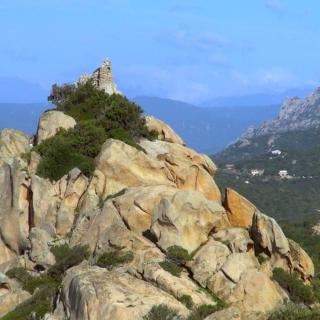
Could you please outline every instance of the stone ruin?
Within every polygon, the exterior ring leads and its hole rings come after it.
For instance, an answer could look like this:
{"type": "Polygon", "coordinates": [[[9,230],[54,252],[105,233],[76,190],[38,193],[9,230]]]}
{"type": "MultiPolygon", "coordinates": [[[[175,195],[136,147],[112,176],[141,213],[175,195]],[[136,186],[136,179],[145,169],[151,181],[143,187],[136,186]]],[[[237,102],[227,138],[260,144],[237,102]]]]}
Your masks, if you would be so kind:
{"type": "Polygon", "coordinates": [[[106,59],[99,68],[96,69],[91,75],[89,74],[85,74],[81,76],[78,82],[79,83],[83,83],[89,80],[92,80],[95,86],[100,89],[111,95],[112,94],[121,94],[121,92],[117,89],[116,85],[113,80],[112,71],[111,61],[108,59],[106,59]]]}

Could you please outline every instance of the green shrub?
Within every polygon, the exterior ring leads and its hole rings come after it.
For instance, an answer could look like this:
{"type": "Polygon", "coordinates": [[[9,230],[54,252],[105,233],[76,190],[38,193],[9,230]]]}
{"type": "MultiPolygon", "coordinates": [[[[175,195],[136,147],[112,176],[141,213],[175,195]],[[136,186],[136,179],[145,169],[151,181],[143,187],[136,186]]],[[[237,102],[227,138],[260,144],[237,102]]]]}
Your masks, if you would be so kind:
{"type": "Polygon", "coordinates": [[[110,269],[115,266],[124,264],[128,263],[132,261],[134,257],[133,252],[129,251],[121,252],[123,251],[116,250],[115,251],[107,252],[103,253],[98,259],[96,263],[99,267],[107,268],[110,269]]]}
{"type": "Polygon", "coordinates": [[[6,274],[9,278],[14,279],[15,279],[23,285],[23,286],[32,280],[33,278],[27,271],[26,269],[19,267],[17,268],[13,268],[7,271],[6,274]]]}
{"type": "Polygon", "coordinates": [[[159,263],[159,264],[164,270],[177,277],[180,277],[182,270],[183,270],[182,267],[181,267],[177,265],[173,262],[167,259],[159,263]]]}
{"type": "Polygon", "coordinates": [[[53,277],[46,275],[42,275],[40,276],[34,277],[29,281],[23,285],[23,289],[27,291],[32,294],[34,293],[36,289],[43,288],[45,288],[49,290],[50,288],[54,289],[58,289],[60,285],[61,281],[57,277],[53,277]]]}
{"type": "Polygon", "coordinates": [[[51,247],[50,251],[52,252],[55,257],[56,263],[60,262],[63,259],[70,254],[72,250],[69,246],[68,244],[61,244],[63,245],[58,245],[51,247]]]}
{"type": "Polygon", "coordinates": [[[298,303],[300,302],[308,304],[314,303],[317,300],[313,290],[312,286],[308,286],[303,283],[296,273],[290,274],[280,268],[275,268],[273,271],[273,279],[277,281],[281,287],[285,289],[289,294],[291,300],[298,303]]]}
{"type": "Polygon", "coordinates": [[[79,153],[77,149],[73,147],[71,139],[68,139],[65,137],[66,133],[63,133],[49,139],[39,146],[38,150],[42,156],[41,160],[37,169],[37,175],[43,177],[48,178],[53,181],[56,181],[66,174],[72,169],[76,167],[80,169],[85,175],[89,177],[92,173],[94,169],[93,159],[79,153]]]}
{"type": "Polygon", "coordinates": [[[200,320],[204,319],[211,314],[220,310],[221,308],[217,305],[211,305],[203,304],[196,308],[196,310],[192,311],[190,315],[188,316],[187,320],[200,320]]]}
{"type": "Polygon", "coordinates": [[[179,299],[178,297],[178,300],[185,305],[188,309],[192,309],[193,305],[193,301],[190,295],[184,295],[186,294],[182,295],[179,299]]]}
{"type": "Polygon", "coordinates": [[[260,265],[262,265],[266,260],[266,258],[264,256],[260,255],[259,256],[258,254],[257,259],[260,265]]]}
{"type": "Polygon", "coordinates": [[[66,256],[62,257],[60,255],[60,260],[57,261],[53,266],[48,269],[48,275],[52,276],[53,277],[62,277],[66,270],[81,263],[84,260],[88,259],[89,255],[90,255],[88,246],[81,246],[79,245],[72,248],[71,248],[69,252],[65,248],[61,249],[60,253],[64,251],[66,252],[66,256]]]}
{"type": "Polygon", "coordinates": [[[42,157],[37,172],[39,176],[53,180],[57,180],[69,172],[72,168],[77,167],[88,177],[92,175],[94,168],[94,158],[99,154],[102,144],[109,138],[118,139],[140,150],[146,152],[143,148],[136,143],[141,137],[152,139],[155,137],[154,133],[148,131],[142,109],[137,105],[121,95],[109,95],[103,91],[98,89],[90,81],[76,86],[66,86],[60,87],[54,85],[49,99],[57,104],[58,108],[76,119],[77,123],[74,128],[67,130],[61,130],[55,136],[44,141],[32,150],[39,152],[42,157]]]}
{"type": "Polygon", "coordinates": [[[193,258],[189,254],[187,250],[179,246],[175,245],[170,247],[167,250],[167,258],[179,265],[185,265],[187,261],[189,261],[193,258]]]}
{"type": "Polygon", "coordinates": [[[268,316],[268,320],[316,320],[320,319],[320,310],[319,308],[313,309],[312,310],[304,306],[290,303],[271,313],[269,317],[268,316]]]}
{"type": "Polygon", "coordinates": [[[154,306],[153,306],[146,316],[143,317],[144,320],[176,320],[181,319],[178,315],[176,311],[163,304],[158,305],[154,306]]]}

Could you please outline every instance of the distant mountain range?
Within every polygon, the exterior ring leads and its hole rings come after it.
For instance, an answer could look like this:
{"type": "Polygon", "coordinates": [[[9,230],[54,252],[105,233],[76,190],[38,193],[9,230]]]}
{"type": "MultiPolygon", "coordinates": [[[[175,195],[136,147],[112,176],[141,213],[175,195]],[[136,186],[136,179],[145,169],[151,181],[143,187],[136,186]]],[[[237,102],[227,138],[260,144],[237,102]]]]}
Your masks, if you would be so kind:
{"type": "Polygon", "coordinates": [[[311,91],[309,87],[304,89],[292,89],[280,92],[275,92],[261,93],[239,96],[231,96],[219,97],[211,99],[202,103],[201,106],[205,107],[226,106],[256,106],[275,105],[279,105],[288,97],[294,97],[296,96],[302,98],[304,97],[311,91]]]}
{"type": "Polygon", "coordinates": [[[251,106],[214,108],[205,108],[199,107],[179,101],[164,99],[153,97],[138,97],[133,100],[144,109],[146,114],[154,116],[164,121],[174,128],[175,131],[180,134],[189,146],[199,151],[211,154],[223,149],[227,145],[231,143],[245,130],[252,125],[256,126],[261,124],[265,120],[274,118],[278,113],[279,109],[279,105],[261,106],[255,107],[251,106]]]}
{"type": "MultiPolygon", "coordinates": [[[[278,112],[279,106],[239,107],[209,108],[202,108],[179,101],[150,97],[138,97],[133,100],[144,109],[146,114],[154,116],[164,121],[173,127],[182,137],[189,146],[199,151],[211,154],[223,149],[227,145],[231,143],[250,125],[260,125],[264,120],[274,118],[278,112]]],[[[0,103],[0,130],[6,127],[19,129],[29,134],[33,134],[35,132],[39,115],[49,107],[48,105],[39,103],[30,104],[4,103],[0,103]]]]}
{"type": "Polygon", "coordinates": [[[25,104],[13,103],[0,103],[0,131],[4,128],[11,128],[18,129],[31,135],[36,132],[39,116],[43,112],[50,107],[42,103],[25,104]]]}

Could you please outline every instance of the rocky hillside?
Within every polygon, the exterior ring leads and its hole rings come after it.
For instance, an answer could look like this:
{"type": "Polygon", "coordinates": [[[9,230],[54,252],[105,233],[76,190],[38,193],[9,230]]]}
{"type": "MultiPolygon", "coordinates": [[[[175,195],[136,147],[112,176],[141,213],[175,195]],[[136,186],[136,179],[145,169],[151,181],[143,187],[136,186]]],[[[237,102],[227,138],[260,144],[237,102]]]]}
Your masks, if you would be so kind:
{"type": "Polygon", "coordinates": [[[300,130],[304,130],[312,128],[318,128],[320,124],[320,118],[319,114],[320,108],[320,88],[318,88],[303,100],[297,97],[287,98],[281,107],[279,115],[276,120],[267,121],[260,126],[256,129],[247,131],[243,138],[251,138],[255,136],[260,136],[268,134],[273,134],[291,131],[300,130]]]}
{"type": "Polygon", "coordinates": [[[228,188],[224,202],[214,179],[216,167],[207,155],[200,154],[185,146],[181,138],[166,124],[152,117],[141,118],[141,128],[136,121],[133,132],[125,111],[133,112],[133,106],[121,97],[109,97],[95,91],[89,86],[89,91],[100,100],[112,99],[112,107],[101,104],[101,108],[86,110],[83,104],[84,98],[82,89],[80,102],[76,99],[78,90],[69,92],[64,102],[60,99],[59,109],[46,112],[40,118],[36,136],[32,138],[21,132],[13,130],[3,130],[0,137],[0,315],[1,319],[94,320],[135,319],[139,320],[192,319],[280,319],[279,314],[286,314],[289,309],[283,306],[289,299],[300,304],[294,307],[305,313],[319,314],[317,308],[308,309],[318,301],[313,282],[314,268],[311,259],[299,245],[287,238],[275,220],[262,213],[251,203],[235,191],[228,188]],[[123,131],[114,138],[113,122],[121,123],[123,131]],[[85,169],[72,168],[60,177],[61,173],[72,163],[78,163],[85,169]],[[99,148],[89,148],[99,141],[99,136],[108,135],[99,148]],[[94,131],[100,133],[92,140],[91,135],[94,131]],[[88,165],[94,155],[93,169],[88,165]],[[116,101],[123,109],[116,109],[116,101]],[[58,149],[60,142],[66,149],[58,149]],[[139,131],[139,139],[133,133],[139,131]],[[151,133],[145,134],[144,127],[151,133]]]}

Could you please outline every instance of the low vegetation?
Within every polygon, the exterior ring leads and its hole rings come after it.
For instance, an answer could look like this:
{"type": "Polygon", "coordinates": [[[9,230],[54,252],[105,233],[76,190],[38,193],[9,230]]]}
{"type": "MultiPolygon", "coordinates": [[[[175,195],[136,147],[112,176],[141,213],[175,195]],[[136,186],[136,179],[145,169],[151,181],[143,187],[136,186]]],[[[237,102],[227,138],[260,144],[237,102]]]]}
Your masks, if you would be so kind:
{"type": "Polygon", "coordinates": [[[77,86],[71,86],[67,85],[60,87],[54,86],[49,100],[56,104],[58,109],[75,118],[77,124],[74,129],[62,130],[53,137],[44,141],[33,149],[42,156],[37,173],[40,176],[53,180],[57,180],[69,172],[71,168],[78,167],[86,176],[91,176],[94,169],[94,159],[100,151],[103,143],[109,138],[120,140],[140,150],[144,151],[137,143],[138,139],[143,138],[152,139],[156,136],[147,129],[142,109],[137,105],[121,95],[109,95],[103,91],[98,89],[89,81],[88,82],[77,86]]]}
{"type": "Polygon", "coordinates": [[[179,301],[185,305],[188,309],[192,309],[194,305],[193,301],[191,296],[189,295],[183,294],[185,295],[183,295],[179,298],[178,299],[179,301]]]}
{"type": "Polygon", "coordinates": [[[177,277],[181,277],[180,276],[182,272],[183,268],[179,266],[173,262],[167,259],[159,263],[159,264],[164,270],[177,277]]]}
{"type": "Polygon", "coordinates": [[[97,266],[109,269],[112,269],[113,267],[129,263],[134,259],[134,255],[132,251],[125,251],[115,250],[110,252],[106,252],[99,256],[99,257],[96,263],[97,266]]]}
{"type": "Polygon", "coordinates": [[[316,320],[320,319],[320,310],[319,308],[311,309],[303,305],[299,304],[296,304],[290,303],[286,305],[275,311],[269,316],[268,320],[316,320]]]}
{"type": "Polygon", "coordinates": [[[192,257],[188,252],[187,250],[179,246],[175,245],[168,248],[167,249],[166,259],[162,262],[159,265],[165,270],[175,276],[178,277],[180,276],[183,269],[186,263],[192,259],[192,257]]]}
{"type": "Polygon", "coordinates": [[[312,286],[305,285],[296,273],[290,274],[282,269],[280,268],[275,268],[273,271],[273,279],[278,282],[280,286],[288,292],[290,297],[290,300],[295,303],[303,303],[309,305],[316,302],[318,300],[316,295],[312,286]]]}
{"type": "Polygon", "coordinates": [[[221,308],[218,304],[214,305],[213,305],[204,304],[199,306],[193,311],[191,313],[188,317],[187,320],[202,320],[204,319],[211,314],[220,310],[221,310],[221,308]]]}
{"type": "Polygon", "coordinates": [[[177,312],[173,309],[163,304],[159,304],[161,305],[157,305],[153,306],[146,316],[143,317],[144,320],[180,320],[181,318],[179,317],[177,312]]]}
{"type": "Polygon", "coordinates": [[[52,311],[54,298],[55,298],[61,285],[62,277],[67,269],[80,263],[89,256],[89,252],[87,246],[77,246],[70,249],[66,244],[61,246],[53,247],[52,251],[56,259],[56,264],[51,267],[48,272],[44,273],[39,276],[32,276],[28,271],[23,268],[13,268],[6,273],[7,276],[15,279],[21,283],[23,290],[25,290],[32,294],[31,298],[20,304],[12,311],[0,319],[3,320],[40,320],[48,312],[52,311]]]}

